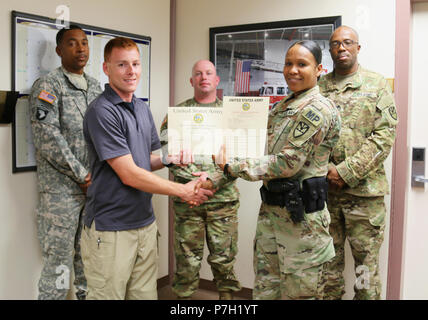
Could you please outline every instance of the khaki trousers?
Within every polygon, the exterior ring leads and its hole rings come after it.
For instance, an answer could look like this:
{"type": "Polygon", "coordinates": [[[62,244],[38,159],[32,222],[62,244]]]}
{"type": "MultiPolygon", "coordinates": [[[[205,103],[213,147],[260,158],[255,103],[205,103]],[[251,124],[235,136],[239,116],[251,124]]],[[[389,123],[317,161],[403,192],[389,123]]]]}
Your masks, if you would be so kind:
{"type": "Polygon", "coordinates": [[[87,279],[88,291],[87,300],[157,300],[158,257],[157,236],[157,226],[155,222],[148,226],[137,229],[122,231],[97,231],[93,222],[90,228],[84,227],[81,239],[82,258],[84,265],[84,272],[87,279]]]}

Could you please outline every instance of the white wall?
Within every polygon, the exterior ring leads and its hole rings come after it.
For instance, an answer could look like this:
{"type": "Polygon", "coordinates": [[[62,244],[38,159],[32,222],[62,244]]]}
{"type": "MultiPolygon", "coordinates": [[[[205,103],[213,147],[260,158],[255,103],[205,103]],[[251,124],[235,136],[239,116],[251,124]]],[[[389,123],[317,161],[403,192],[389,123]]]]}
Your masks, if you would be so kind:
{"type": "MultiPolygon", "coordinates": [[[[168,91],[169,75],[169,0],[124,0],[120,1],[82,0],[46,0],[37,2],[29,0],[16,0],[11,2],[5,1],[0,2],[0,33],[3,45],[0,55],[0,90],[11,90],[11,10],[56,18],[56,7],[64,3],[70,7],[70,21],[148,36],[152,36],[151,63],[151,107],[158,130],[169,103],[168,91]]],[[[12,166],[11,125],[0,125],[0,144],[2,148],[0,155],[0,217],[1,221],[0,228],[0,299],[34,299],[37,295],[37,283],[41,268],[41,255],[36,233],[35,216],[34,210],[37,204],[37,194],[36,177],[35,172],[12,174],[12,166]]],[[[154,205],[161,234],[159,278],[168,274],[168,225],[167,213],[168,209],[167,196],[154,196],[154,205]]],[[[167,177],[165,168],[160,174],[167,177]]]]}
{"type": "MultiPolygon", "coordinates": [[[[198,59],[209,58],[209,28],[223,26],[309,18],[342,15],[342,24],[353,26],[360,34],[361,51],[359,58],[361,64],[367,68],[381,73],[388,78],[392,78],[394,74],[395,0],[349,0],[345,1],[331,0],[303,0],[299,1],[285,0],[267,0],[263,1],[229,0],[206,1],[196,0],[177,0],[177,28],[176,75],[175,79],[176,87],[176,103],[190,97],[193,93],[188,81],[193,63],[198,59]]],[[[241,208],[239,212],[239,250],[237,268],[239,277],[244,287],[253,288],[252,253],[253,247],[252,243],[260,200],[258,194],[259,183],[250,183],[240,181],[238,185],[241,192],[241,208]]],[[[386,292],[387,254],[389,223],[388,219],[385,241],[381,251],[381,275],[384,283],[383,298],[386,292]]],[[[354,280],[351,275],[350,264],[348,260],[347,276],[347,297],[349,299],[354,280]]],[[[213,279],[209,268],[205,262],[201,271],[202,278],[213,279]]],[[[391,157],[387,162],[387,169],[390,182],[391,164],[391,157]]],[[[389,196],[386,200],[389,212],[389,196]]]]}

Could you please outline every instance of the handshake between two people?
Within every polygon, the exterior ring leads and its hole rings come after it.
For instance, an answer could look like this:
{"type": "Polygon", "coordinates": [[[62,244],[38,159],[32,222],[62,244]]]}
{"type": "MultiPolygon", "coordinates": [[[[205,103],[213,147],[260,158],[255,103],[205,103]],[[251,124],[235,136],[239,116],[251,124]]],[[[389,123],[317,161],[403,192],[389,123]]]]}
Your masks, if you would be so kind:
{"type": "MultiPolygon", "coordinates": [[[[212,180],[209,179],[209,173],[200,171],[202,172],[192,172],[192,175],[198,178],[189,182],[185,184],[186,189],[188,190],[187,194],[180,197],[183,201],[190,205],[190,207],[198,206],[202,204],[206,201],[213,196],[217,189],[215,189],[212,180]]],[[[190,164],[194,162],[194,158],[192,152],[188,150],[181,150],[180,154],[176,155],[168,155],[166,158],[166,162],[181,167],[186,167],[190,164]]],[[[225,158],[224,153],[225,148],[223,145],[218,156],[212,155],[212,158],[216,165],[218,165],[223,171],[224,163],[218,163],[214,161],[216,160],[225,158]]]]}

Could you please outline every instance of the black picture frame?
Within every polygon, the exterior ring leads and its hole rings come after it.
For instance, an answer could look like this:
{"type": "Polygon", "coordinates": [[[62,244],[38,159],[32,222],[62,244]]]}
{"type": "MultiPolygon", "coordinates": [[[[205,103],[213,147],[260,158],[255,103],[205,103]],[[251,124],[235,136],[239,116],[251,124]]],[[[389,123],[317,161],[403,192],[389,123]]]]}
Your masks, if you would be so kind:
{"type": "Polygon", "coordinates": [[[323,74],[332,71],[333,63],[328,52],[328,41],[333,31],[341,25],[342,16],[331,16],[306,19],[290,20],[229,26],[215,27],[209,29],[210,45],[210,60],[216,67],[220,80],[217,90],[217,97],[242,95],[253,96],[263,95],[271,97],[270,109],[287,94],[287,86],[282,75],[283,63],[287,49],[296,40],[314,40],[323,46],[323,60],[327,61],[323,74]],[[273,96],[266,93],[273,91],[273,96]],[[266,82],[266,74],[270,77],[266,82]]]}
{"type": "MultiPolygon", "coordinates": [[[[23,72],[17,64],[19,64],[18,54],[23,54],[17,48],[17,43],[23,38],[17,38],[22,35],[17,34],[17,27],[18,23],[38,24],[46,25],[52,29],[56,28],[55,35],[58,28],[64,25],[64,20],[61,24],[57,24],[57,20],[52,18],[16,11],[11,11],[12,49],[12,60],[11,87],[13,91],[19,91],[21,97],[27,95],[32,83],[24,86],[19,78],[19,74],[23,72]]],[[[139,46],[141,52],[141,46],[146,47],[147,59],[143,68],[141,83],[143,80],[143,71],[145,76],[144,80],[148,82],[144,91],[146,95],[139,97],[136,91],[137,98],[140,98],[150,106],[150,91],[151,45],[152,39],[148,36],[141,35],[88,25],[77,22],[67,21],[70,24],[77,24],[89,35],[93,37],[110,37],[121,36],[133,39],[139,46]]],[[[17,116],[15,108],[12,118],[12,147],[13,151],[12,160],[12,173],[31,171],[35,171],[36,167],[33,154],[27,159],[32,159],[24,164],[25,161],[19,161],[17,154],[18,150],[22,150],[23,145],[27,146],[33,142],[28,140],[22,141],[17,139],[17,131],[18,127],[16,124],[17,116]]],[[[52,65],[55,62],[47,61],[48,64],[51,63],[49,72],[60,65],[52,65]]],[[[49,43],[51,51],[54,51],[55,43],[49,43]]],[[[37,54],[38,50],[33,50],[31,54],[37,54]]],[[[46,72],[39,75],[45,75],[47,70],[42,70],[46,72]]],[[[32,40],[28,34],[27,39],[32,40]]],[[[30,65],[26,67],[30,70],[30,65]]],[[[31,148],[27,148],[28,153],[31,148]]],[[[91,56],[93,51],[91,48],[91,56]]],[[[43,42],[40,46],[44,45],[43,42]]]]}

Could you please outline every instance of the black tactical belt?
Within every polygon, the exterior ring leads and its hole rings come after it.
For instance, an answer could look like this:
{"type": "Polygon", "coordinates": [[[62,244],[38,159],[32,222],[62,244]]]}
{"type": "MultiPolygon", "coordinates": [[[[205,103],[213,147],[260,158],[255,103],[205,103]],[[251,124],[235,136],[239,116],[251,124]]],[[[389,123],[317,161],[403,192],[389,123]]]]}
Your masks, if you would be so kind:
{"type": "Polygon", "coordinates": [[[274,192],[269,192],[265,186],[263,185],[260,189],[260,193],[262,201],[267,204],[270,205],[274,205],[282,207],[286,206],[285,205],[285,198],[283,194],[284,193],[274,192]]]}
{"type": "Polygon", "coordinates": [[[304,214],[316,212],[324,209],[327,198],[327,192],[328,186],[326,177],[312,177],[302,181],[303,189],[302,191],[299,181],[294,179],[283,178],[270,180],[267,184],[267,188],[263,185],[260,189],[261,198],[263,202],[269,205],[284,207],[289,211],[294,222],[299,222],[304,220],[304,214]]]}

